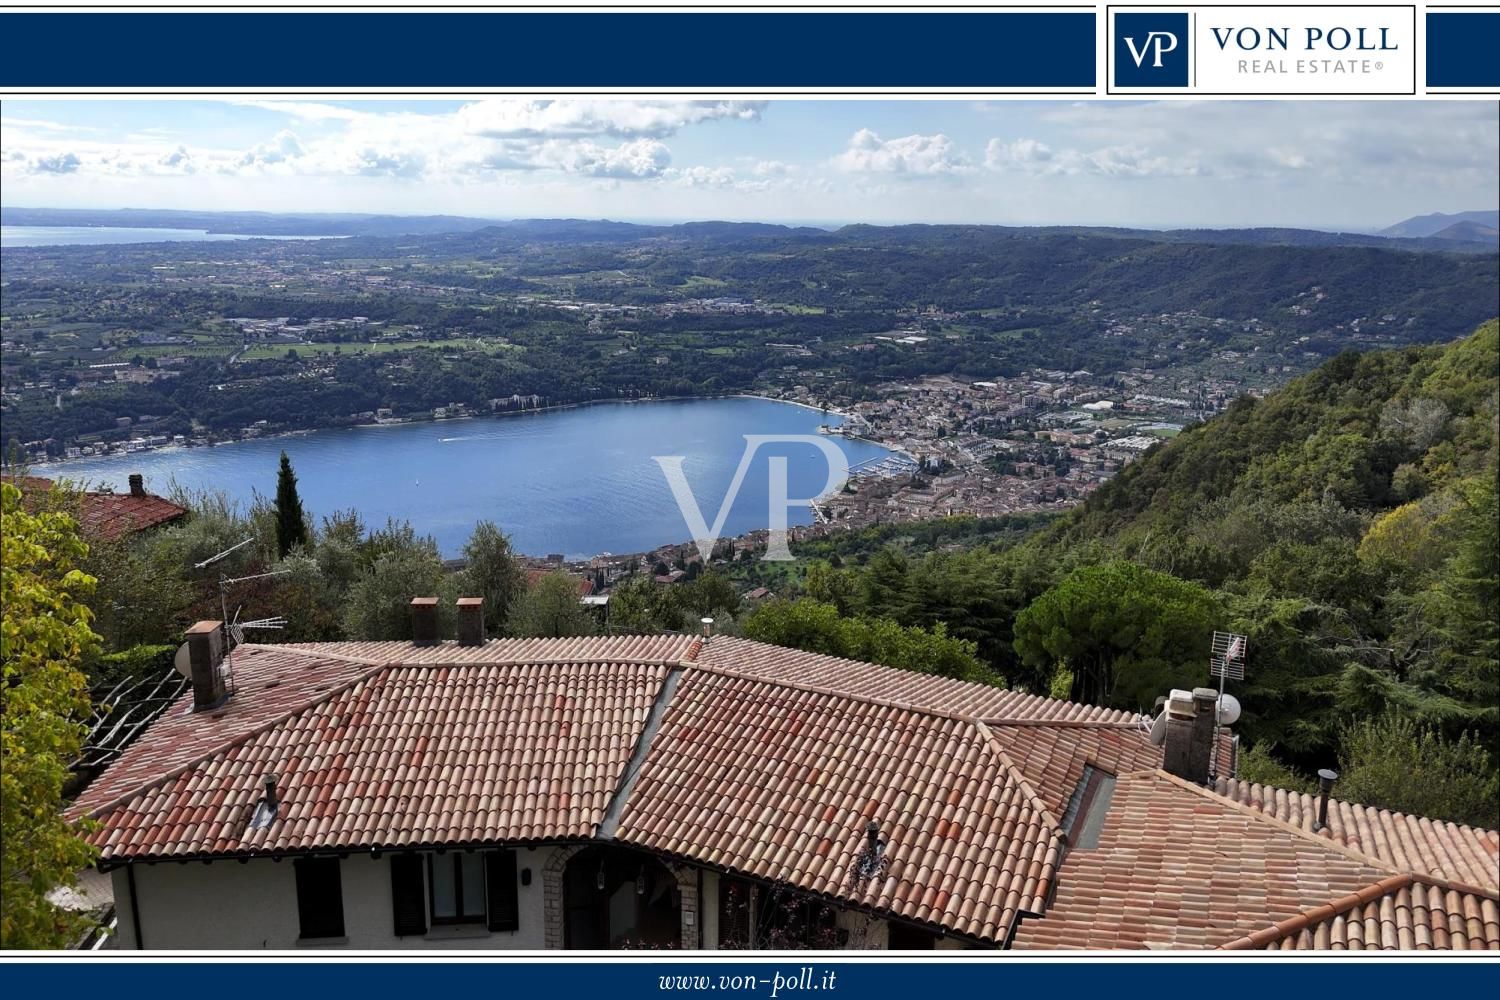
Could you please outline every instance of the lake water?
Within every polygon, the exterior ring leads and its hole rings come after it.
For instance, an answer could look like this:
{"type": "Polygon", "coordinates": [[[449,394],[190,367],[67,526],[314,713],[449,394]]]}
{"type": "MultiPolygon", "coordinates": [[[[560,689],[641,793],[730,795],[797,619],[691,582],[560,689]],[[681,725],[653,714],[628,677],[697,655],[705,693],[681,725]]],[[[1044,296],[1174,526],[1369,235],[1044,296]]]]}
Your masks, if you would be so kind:
{"type": "Polygon", "coordinates": [[[198,229],[106,227],[32,226],[8,226],[0,226],[0,247],[91,245],[107,245],[141,243],[214,241],[256,239],[317,239],[330,237],[308,236],[260,236],[210,232],[198,229]]]}
{"type": "MultiPolygon", "coordinates": [[[[445,557],[457,556],[477,520],[490,519],[510,535],[517,551],[531,555],[562,553],[571,558],[648,550],[692,536],[655,456],[684,455],[683,469],[707,524],[711,527],[744,452],[746,434],[817,434],[820,423],[839,424],[840,418],[796,405],[751,398],[614,403],[528,415],[340,429],[207,448],[173,449],[39,466],[34,473],[126,489],[130,472],[143,472],[149,491],[166,494],[173,480],[189,488],[219,488],[247,505],[255,491],[274,497],[280,451],[287,450],[296,471],[304,508],[317,516],[354,506],[369,526],[383,525],[387,517],[409,520],[420,533],[434,535],[445,557]]],[[[757,451],[725,523],[724,537],[768,527],[769,458],[780,454],[788,459],[788,496],[801,499],[818,493],[828,477],[825,459],[813,444],[766,444],[757,451]]],[[[890,454],[878,444],[829,436],[853,464],[890,454]]],[[[801,506],[790,511],[790,524],[810,524],[811,512],[801,506]]]]}

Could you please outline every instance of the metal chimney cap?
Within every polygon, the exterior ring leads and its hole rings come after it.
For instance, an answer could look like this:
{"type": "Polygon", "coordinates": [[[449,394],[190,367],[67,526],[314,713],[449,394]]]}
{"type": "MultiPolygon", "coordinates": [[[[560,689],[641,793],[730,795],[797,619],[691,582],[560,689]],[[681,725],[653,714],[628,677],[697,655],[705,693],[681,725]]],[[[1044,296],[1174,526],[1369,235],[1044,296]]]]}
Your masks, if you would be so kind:
{"type": "Polygon", "coordinates": [[[1324,767],[1317,772],[1321,783],[1331,785],[1338,780],[1340,776],[1338,772],[1324,767]]]}

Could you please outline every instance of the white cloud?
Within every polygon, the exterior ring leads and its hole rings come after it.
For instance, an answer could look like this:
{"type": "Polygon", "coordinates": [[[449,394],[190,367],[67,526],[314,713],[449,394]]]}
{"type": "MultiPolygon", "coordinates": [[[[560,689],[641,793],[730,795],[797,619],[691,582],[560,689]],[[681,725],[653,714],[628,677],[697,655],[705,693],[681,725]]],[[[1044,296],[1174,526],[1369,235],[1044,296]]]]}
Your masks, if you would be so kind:
{"type": "Polygon", "coordinates": [[[731,168],[725,167],[693,166],[685,168],[669,170],[666,176],[687,187],[727,188],[736,185],[736,172],[731,168]]]}
{"type": "Polygon", "coordinates": [[[464,106],[455,114],[458,127],[466,133],[491,138],[528,139],[601,137],[622,138],[664,138],[689,125],[724,119],[746,121],[758,119],[766,102],[724,101],[653,101],[553,100],[523,101],[496,99],[479,101],[464,106]]]}
{"type": "Polygon", "coordinates": [[[941,133],[930,135],[915,134],[884,141],[874,130],[866,128],[858,131],[851,138],[847,149],[832,160],[833,164],[839,169],[851,172],[895,174],[911,176],[931,176],[954,175],[967,172],[970,168],[965,157],[957,151],[949,138],[941,133]]]}
{"type": "Polygon", "coordinates": [[[41,173],[66,174],[77,172],[82,162],[76,154],[71,152],[67,152],[48,156],[38,157],[31,161],[31,167],[33,171],[41,173]]]}
{"type": "Polygon", "coordinates": [[[1005,143],[1000,138],[990,139],[986,149],[985,163],[988,168],[998,170],[1013,167],[1026,168],[1049,163],[1054,159],[1051,147],[1035,139],[1018,139],[1010,143],[1005,143]]]}
{"type": "Polygon", "coordinates": [[[1055,150],[1039,140],[1023,138],[1008,142],[997,138],[990,140],[986,149],[985,166],[996,171],[1014,170],[1041,176],[1090,174],[1114,177],[1191,176],[1201,172],[1196,159],[1159,156],[1144,147],[1129,144],[1109,146],[1091,151],[1073,149],[1055,150]]]}
{"type": "Polygon", "coordinates": [[[288,130],[281,130],[268,142],[259,144],[243,154],[238,161],[239,167],[261,167],[281,164],[300,157],[305,153],[301,142],[295,134],[288,130]]]}

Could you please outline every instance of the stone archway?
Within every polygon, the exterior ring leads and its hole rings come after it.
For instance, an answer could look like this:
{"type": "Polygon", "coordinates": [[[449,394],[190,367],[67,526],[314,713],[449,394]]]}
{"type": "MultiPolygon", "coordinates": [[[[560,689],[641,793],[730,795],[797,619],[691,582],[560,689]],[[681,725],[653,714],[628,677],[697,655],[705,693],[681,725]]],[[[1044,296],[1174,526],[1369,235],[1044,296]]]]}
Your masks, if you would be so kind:
{"type": "Polygon", "coordinates": [[[610,844],[600,844],[580,849],[568,858],[561,874],[561,947],[570,949],[661,948],[682,948],[683,916],[683,895],[677,876],[653,855],[610,844]]]}

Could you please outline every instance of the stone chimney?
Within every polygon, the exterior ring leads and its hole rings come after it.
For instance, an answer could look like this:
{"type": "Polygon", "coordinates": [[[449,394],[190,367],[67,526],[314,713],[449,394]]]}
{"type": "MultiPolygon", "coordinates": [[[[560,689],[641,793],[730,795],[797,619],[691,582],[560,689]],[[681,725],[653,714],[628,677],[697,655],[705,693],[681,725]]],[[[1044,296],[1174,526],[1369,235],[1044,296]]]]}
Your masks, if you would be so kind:
{"type": "Polygon", "coordinates": [[[1218,702],[1218,692],[1215,688],[1201,687],[1193,689],[1193,698],[1196,708],[1192,739],[1192,751],[1190,758],[1193,774],[1190,780],[1206,785],[1210,781],[1213,762],[1218,702]]]}
{"type": "Polygon", "coordinates": [[[438,597],[415,597],[410,601],[413,630],[413,640],[415,644],[425,646],[435,645],[439,642],[438,629],[438,597]]]}
{"type": "Polygon", "coordinates": [[[209,620],[199,622],[186,631],[191,681],[194,695],[193,708],[194,712],[214,709],[227,699],[227,690],[221,665],[225,649],[225,637],[221,622],[209,620]]]}
{"type": "Polygon", "coordinates": [[[1196,708],[1190,691],[1173,689],[1166,700],[1167,726],[1164,741],[1164,769],[1170,773],[1190,780],[1191,764],[1189,759],[1196,708]]]}
{"type": "Polygon", "coordinates": [[[456,602],[458,613],[458,624],[457,628],[458,644],[466,646],[474,646],[483,645],[486,640],[483,605],[485,601],[480,597],[461,597],[456,602]]]}
{"type": "Polygon", "coordinates": [[[1168,721],[1164,744],[1164,767],[1168,772],[1198,784],[1208,784],[1213,757],[1218,695],[1214,688],[1201,687],[1188,691],[1174,688],[1167,702],[1168,721]]]}
{"type": "Polygon", "coordinates": [[[144,482],[143,475],[139,473],[131,473],[128,478],[130,495],[137,497],[144,497],[147,495],[144,487],[144,482]]]}

